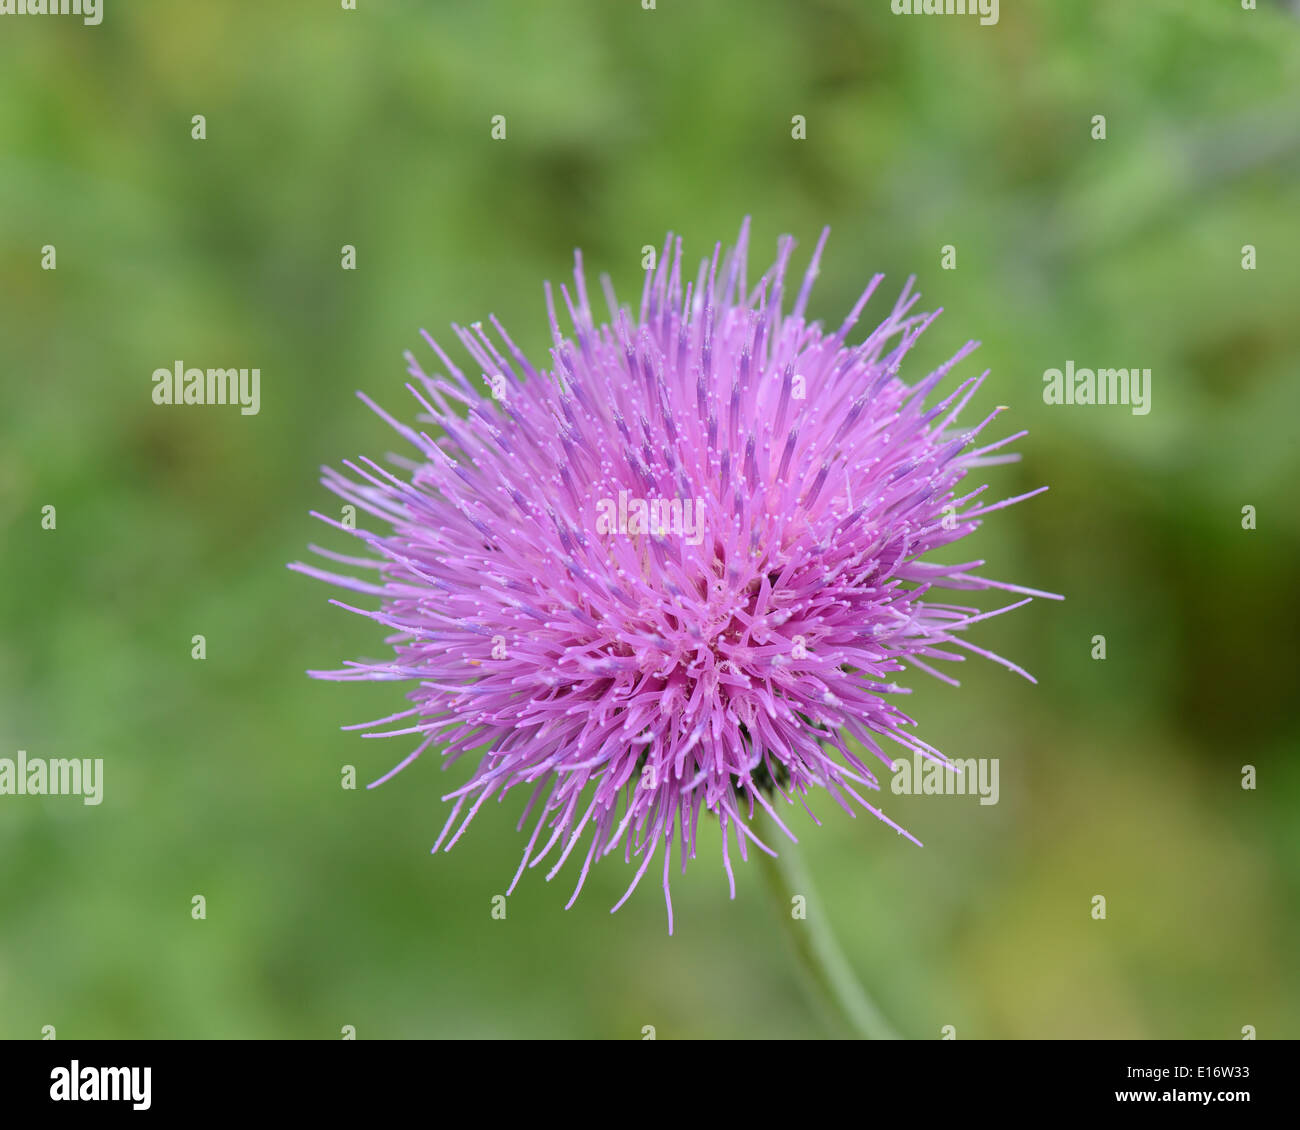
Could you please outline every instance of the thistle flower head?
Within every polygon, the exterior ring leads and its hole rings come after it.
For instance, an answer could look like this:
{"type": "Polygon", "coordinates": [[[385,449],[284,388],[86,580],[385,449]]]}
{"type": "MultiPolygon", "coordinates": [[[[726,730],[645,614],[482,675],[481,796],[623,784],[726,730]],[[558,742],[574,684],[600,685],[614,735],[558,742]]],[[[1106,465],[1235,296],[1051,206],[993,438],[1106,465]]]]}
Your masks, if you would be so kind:
{"type": "Polygon", "coordinates": [[[559,288],[572,330],[563,330],[551,288],[545,289],[552,339],[549,364],[535,368],[496,320],[454,330],[474,363],[471,378],[426,334],[442,371],[430,375],[408,354],[418,429],[371,405],[415,450],[415,459],[392,457],[390,470],[366,458],[325,473],[324,484],[356,509],[367,557],[324,556],[371,572],[369,581],[299,564],[298,570],[378,599],[378,609],[357,610],[390,630],[394,657],[312,674],[327,679],[409,682],[409,708],[369,724],[374,735],[405,735],[414,747],[377,785],[434,748],[451,764],[468,753],[478,760],[468,781],[445,796],[452,810],[433,850],[452,847],[486,801],[521,788],[526,845],[517,874],[549,860],[549,879],[576,853],[576,899],[593,861],[616,850],[637,868],[619,908],[658,856],[671,931],[670,861],[694,859],[702,812],[721,826],[723,863],[734,898],[730,844],[772,852],[749,825],[760,807],[788,834],[773,805],[823,789],[842,808],[867,810],[911,839],[863,795],[880,788],[873,766],[901,750],[942,761],[898,704],[913,671],[955,683],[938,665],[974,653],[1024,671],[963,639],[965,628],[991,614],[941,599],[942,590],[999,589],[1048,596],[979,575],[979,560],[947,565],[931,559],[1016,498],[989,504],[963,481],[971,469],[1016,458],[996,452],[1018,435],[980,446],[977,439],[999,409],[968,427],[957,422],[985,378],[973,375],[932,405],[926,402],[976,342],[913,384],[902,377],[903,359],[937,314],[917,314],[910,282],[886,318],[854,345],[849,338],[881,275],[832,332],[805,315],[827,235],[824,231],[791,304],[786,271],[795,242],[783,238],[774,264],[750,287],[747,221],[733,250],[715,253],[684,281],[680,241],[669,238],[657,267],[647,271],[638,310],[619,306],[604,279],[610,321],[597,325],[578,254],[572,290],[559,288]]]}

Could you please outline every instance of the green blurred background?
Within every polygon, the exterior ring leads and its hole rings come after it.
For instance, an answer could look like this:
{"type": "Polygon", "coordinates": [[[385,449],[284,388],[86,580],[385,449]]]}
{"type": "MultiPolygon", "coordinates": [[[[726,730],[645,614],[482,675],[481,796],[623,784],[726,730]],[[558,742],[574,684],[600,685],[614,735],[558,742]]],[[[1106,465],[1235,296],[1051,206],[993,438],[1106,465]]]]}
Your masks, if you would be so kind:
{"type": "Polygon", "coordinates": [[[960,374],[993,370],[977,405],[1005,404],[1024,462],[987,472],[1002,496],[1050,483],[1048,494],[993,517],[972,547],[994,576],[1068,595],[981,625],[973,638],[1034,671],[1036,688],[991,664],[966,663],[959,690],[914,677],[920,733],[951,756],[1001,758],[1001,801],[884,795],[884,808],[926,843],[922,849],[819,798],[820,831],[796,819],[826,914],[884,1010],[909,1037],[1185,1037],[1300,1037],[1300,849],[1296,706],[1300,290],[1300,21],[1280,4],[1165,0],[1003,3],[1000,21],[891,16],[887,0],[658,0],[408,2],[107,3],[100,28],[70,18],[0,17],[0,757],[103,757],[106,800],[0,797],[0,1037],[269,1037],[488,1037],[763,1037],[816,1037],[839,1032],[809,1000],[756,866],[742,867],[730,902],[713,832],[675,891],[676,937],[652,880],[611,917],[632,871],[611,856],[566,913],[573,869],[549,885],[531,871],[496,921],[489,900],[507,887],[526,839],[513,830],[523,796],[486,808],[452,854],[428,855],[466,763],[443,775],[431,754],[378,791],[340,789],[341,765],[372,781],[406,751],[338,729],[400,708],[399,687],[314,683],[303,671],[385,653],[377,626],[329,606],[327,587],[285,570],[311,540],[350,550],[307,514],[338,505],[317,482],[318,466],[400,446],[354,391],[409,416],[402,350],[435,364],[417,335],[496,314],[536,358],[548,344],[541,283],[568,277],[574,247],[635,298],[642,246],[679,231],[693,263],[753,215],[756,267],[792,232],[799,270],[824,223],[833,230],[811,314],[837,324],[873,271],[889,275],[867,318],[914,272],[926,307],[945,307],[910,375],[974,337],[985,343],[960,374]],[[150,373],[175,362],[262,368],[262,412],[152,404],[150,373]],[[1065,364],[1152,368],[1152,412],[1043,405],[1042,371],[1065,364]],[[341,245],[357,246],[358,270],[340,270],[341,245]],[[490,140],[491,115],[507,116],[507,141],[490,140]],[[207,115],[207,141],[190,139],[192,114],[207,115]],[[1242,245],[1258,247],[1258,270],[1241,270],[1242,245]],[[57,246],[58,270],[39,269],[44,244],[57,246]],[[957,270],[939,269],[942,245],[957,247],[957,270]],[[207,660],[190,659],[193,634],[207,636],[207,660]],[[1092,115],[1106,114],[1108,139],[1092,140],[1092,115]],[[1258,507],[1258,530],[1242,530],[1242,506],[1258,507]],[[791,140],[792,115],[806,115],[807,140],[791,140]]]}

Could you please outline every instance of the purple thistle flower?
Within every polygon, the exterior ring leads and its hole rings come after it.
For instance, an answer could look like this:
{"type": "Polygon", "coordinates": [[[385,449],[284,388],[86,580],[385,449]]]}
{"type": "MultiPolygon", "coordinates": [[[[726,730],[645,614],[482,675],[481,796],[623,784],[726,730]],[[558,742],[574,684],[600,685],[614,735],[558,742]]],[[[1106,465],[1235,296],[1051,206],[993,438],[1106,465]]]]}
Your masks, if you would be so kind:
{"type": "Polygon", "coordinates": [[[348,607],[391,629],[392,661],[353,662],[316,678],[412,682],[408,709],[353,729],[397,725],[366,736],[413,735],[417,745],[377,786],[438,744],[448,765],[470,752],[481,758],[469,782],[445,796],[454,806],[433,851],[454,845],[485,801],[524,784],[531,793],[517,827],[533,826],[514,881],[554,853],[550,880],[575,850],[585,851],[571,906],[594,860],[616,850],[640,863],[618,910],[660,851],[671,934],[670,861],[693,859],[702,809],[721,824],[723,864],[735,897],[729,842],[775,854],[749,826],[759,805],[793,841],[771,803],[821,788],[852,815],[856,804],[915,841],[862,795],[881,785],[850,739],[890,768],[892,746],[947,764],[896,704],[898,674],[912,668],[957,685],[934,665],[973,651],[1030,678],[1013,664],[962,639],[964,628],[1044,594],[977,575],[978,561],[942,565],[925,559],[976,529],[981,516],[1039,492],[982,505],[983,486],[956,494],[968,470],[1018,458],[995,452],[1026,433],[972,447],[999,408],[969,430],[955,423],[988,374],[968,379],[932,408],[923,402],[976,342],[914,385],[898,376],[905,355],[938,314],[912,314],[911,279],[889,316],[855,346],[847,338],[883,276],[876,276],[842,324],[831,334],[804,315],[828,232],[824,230],[790,312],[782,313],[792,238],[781,239],[776,261],[751,291],[746,276],[748,220],[734,250],[715,253],[683,287],[680,241],[669,237],[657,268],[647,272],[638,314],[618,305],[604,278],[611,323],[596,326],[578,253],[572,291],[559,288],[575,331],[563,336],[549,283],[545,289],[553,342],[550,369],[535,369],[498,323],[453,329],[482,372],[483,392],[424,334],[447,375],[428,376],[409,352],[410,389],[433,433],[410,428],[361,397],[419,452],[418,460],[391,458],[405,480],[368,459],[324,471],[324,485],[385,529],[372,531],[316,516],[364,541],[374,557],[316,554],[377,573],[372,583],[299,564],[294,569],[381,600],[377,612],[348,607]],[[1027,596],[993,613],[933,600],[938,591],[990,588],[1027,596]]]}

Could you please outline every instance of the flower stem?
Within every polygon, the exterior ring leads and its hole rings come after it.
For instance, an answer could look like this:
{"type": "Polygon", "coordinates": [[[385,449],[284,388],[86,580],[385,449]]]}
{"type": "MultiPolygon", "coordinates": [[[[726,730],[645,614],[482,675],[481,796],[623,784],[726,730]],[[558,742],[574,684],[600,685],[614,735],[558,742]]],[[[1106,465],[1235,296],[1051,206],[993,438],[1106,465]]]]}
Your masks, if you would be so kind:
{"type": "Polygon", "coordinates": [[[798,847],[785,836],[766,813],[758,813],[755,822],[761,823],[760,838],[780,854],[775,859],[762,852],[758,852],[778,916],[783,920],[804,971],[829,1006],[857,1037],[865,1039],[899,1039],[898,1035],[860,985],[830,926],[798,847]],[[791,897],[802,894],[808,913],[807,919],[795,919],[791,913],[791,897]]]}

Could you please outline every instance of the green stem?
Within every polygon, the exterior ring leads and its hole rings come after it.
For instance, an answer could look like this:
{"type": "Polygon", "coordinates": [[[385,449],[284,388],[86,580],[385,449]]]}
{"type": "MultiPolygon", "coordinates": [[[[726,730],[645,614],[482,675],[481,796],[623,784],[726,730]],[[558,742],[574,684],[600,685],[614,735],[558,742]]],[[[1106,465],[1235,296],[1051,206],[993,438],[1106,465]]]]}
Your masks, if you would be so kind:
{"type": "Polygon", "coordinates": [[[755,830],[762,840],[779,853],[776,859],[758,851],[778,915],[783,921],[805,972],[826,1002],[855,1035],[864,1039],[896,1039],[900,1038],[860,985],[832,930],[797,846],[785,836],[766,813],[760,811],[755,818],[755,830]],[[802,894],[808,913],[807,919],[795,919],[791,913],[791,897],[802,894]]]}

